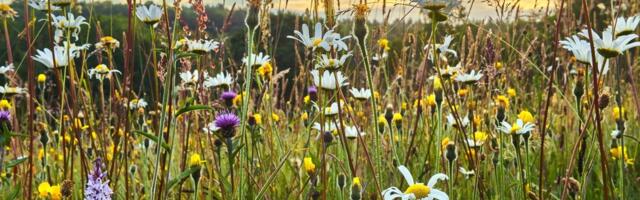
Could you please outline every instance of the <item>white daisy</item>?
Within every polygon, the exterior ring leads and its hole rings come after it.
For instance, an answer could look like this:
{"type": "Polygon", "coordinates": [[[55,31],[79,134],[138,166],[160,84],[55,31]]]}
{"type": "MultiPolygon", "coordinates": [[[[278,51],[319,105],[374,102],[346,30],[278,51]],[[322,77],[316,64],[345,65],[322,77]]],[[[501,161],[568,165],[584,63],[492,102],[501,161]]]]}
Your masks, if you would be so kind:
{"type": "MultiPolygon", "coordinates": [[[[452,127],[456,127],[457,126],[457,122],[454,116],[450,113],[446,116],[447,122],[447,124],[452,127]]],[[[460,118],[461,124],[462,122],[462,127],[466,127],[470,122],[469,118],[465,116],[465,117],[460,118]]]]}
{"type": "Polygon", "coordinates": [[[317,122],[315,122],[312,128],[316,130],[320,131],[322,130],[331,132],[337,130],[337,126],[336,123],[330,122],[325,122],[324,126],[317,122]]]}
{"type": "Polygon", "coordinates": [[[67,48],[60,46],[55,46],[53,51],[47,48],[40,50],[36,50],[36,55],[31,57],[32,59],[41,63],[47,67],[51,69],[55,67],[65,67],[69,65],[69,59],[75,58],[79,56],[79,51],[84,49],[85,45],[78,47],[72,44],[70,48],[68,46],[69,52],[67,52],[67,48]]]}
{"type": "Polygon", "coordinates": [[[426,185],[423,183],[418,183],[414,182],[413,178],[409,170],[405,166],[401,165],[397,167],[401,173],[404,177],[408,185],[408,187],[404,192],[399,189],[395,187],[386,188],[382,193],[384,200],[393,200],[397,198],[404,200],[412,199],[425,200],[431,200],[435,199],[442,200],[447,200],[449,199],[448,195],[444,192],[440,190],[433,188],[439,180],[447,180],[448,176],[444,174],[440,173],[433,175],[429,180],[426,185]]]}
{"type": "Polygon", "coordinates": [[[611,135],[612,138],[619,138],[622,132],[619,130],[613,130],[610,135],[611,135]]]}
{"type": "Polygon", "coordinates": [[[230,74],[227,74],[223,72],[220,73],[219,73],[214,77],[206,77],[204,83],[203,83],[205,87],[216,87],[224,85],[229,86],[233,84],[234,83],[233,76],[232,78],[230,74]]]}
{"type": "MultiPolygon", "coordinates": [[[[36,10],[47,12],[49,10],[49,6],[47,1],[45,0],[30,0],[29,2],[29,6],[36,10]]],[[[62,8],[52,5],[51,6],[51,10],[54,11],[60,10],[62,8]]]]}
{"type": "Polygon", "coordinates": [[[179,76],[182,81],[182,85],[192,85],[197,83],[199,79],[199,75],[198,70],[194,70],[193,72],[189,71],[187,71],[179,73],[179,76]]]}
{"type": "MultiPolygon", "coordinates": [[[[451,54],[455,57],[457,57],[457,53],[456,51],[449,48],[453,39],[454,38],[450,35],[446,35],[448,36],[445,36],[444,41],[442,44],[435,44],[437,51],[436,51],[439,55],[442,60],[447,60],[446,57],[447,54],[451,54]]],[[[428,44],[422,49],[425,50],[429,50],[429,56],[430,60],[434,60],[433,51],[428,49],[434,46],[432,44],[428,44]]]]}
{"type": "Polygon", "coordinates": [[[324,114],[327,116],[333,116],[339,114],[340,108],[340,107],[344,107],[344,103],[340,102],[341,103],[335,102],[333,102],[330,106],[325,108],[324,110],[324,114]]]}
{"type": "Polygon", "coordinates": [[[311,73],[313,77],[314,81],[314,85],[318,87],[330,90],[334,90],[343,86],[345,86],[349,84],[346,77],[340,71],[334,72],[324,71],[321,77],[318,70],[312,70],[311,73]],[[336,75],[337,77],[338,82],[336,82],[336,75]]]}
{"type": "Polygon", "coordinates": [[[211,134],[217,132],[220,128],[215,125],[215,122],[211,122],[206,125],[208,126],[205,126],[202,130],[207,133],[211,134]]]}
{"type": "Polygon", "coordinates": [[[58,44],[62,40],[65,31],[70,31],[74,39],[78,41],[78,35],[81,30],[81,25],[88,25],[85,17],[81,16],[75,16],[70,11],[66,16],[62,15],[59,16],[51,15],[52,21],[52,25],[57,28],[54,34],[54,39],[58,44]]]}
{"type": "Polygon", "coordinates": [[[90,78],[93,77],[94,77],[99,80],[103,80],[106,76],[106,78],[110,78],[111,77],[113,73],[122,73],[118,70],[113,70],[108,68],[107,65],[103,64],[100,64],[95,67],[96,68],[89,69],[88,74],[90,78]]]}
{"type": "Polygon", "coordinates": [[[529,122],[525,123],[520,119],[516,119],[518,120],[515,123],[511,124],[505,121],[501,122],[501,124],[498,128],[498,130],[502,131],[503,133],[510,134],[524,134],[534,130],[535,126],[535,124],[529,122]]]}
{"type": "Polygon", "coordinates": [[[469,179],[471,177],[475,175],[475,171],[473,170],[468,171],[464,168],[463,167],[459,167],[459,171],[463,176],[464,174],[465,179],[469,179]]]}
{"type": "Polygon", "coordinates": [[[359,128],[356,126],[346,126],[345,129],[345,134],[346,138],[350,139],[354,139],[359,136],[361,137],[365,135],[366,135],[366,133],[362,131],[359,131],[359,128]]]}
{"type": "Polygon", "coordinates": [[[196,40],[192,40],[186,39],[186,41],[181,43],[182,46],[186,43],[187,47],[187,51],[189,51],[198,54],[203,54],[208,53],[212,51],[216,51],[219,47],[219,42],[212,40],[206,40],[202,39],[196,40]]]}
{"type": "MultiPolygon", "coordinates": [[[[635,34],[629,34],[617,37],[615,40],[611,31],[612,30],[607,30],[602,33],[602,38],[592,30],[592,33],[594,44],[598,53],[607,58],[617,57],[616,56],[621,55],[626,51],[630,49],[635,47],[640,46],[640,42],[632,42],[639,36],[635,34]]],[[[589,31],[585,29],[579,34],[583,37],[588,38],[589,31]]]]}
{"type": "Polygon", "coordinates": [[[136,8],[136,15],[138,19],[139,19],[146,24],[155,26],[160,20],[163,14],[163,9],[155,4],[151,4],[147,6],[141,5],[136,8]]]}
{"type": "Polygon", "coordinates": [[[251,63],[252,66],[261,66],[271,60],[270,56],[262,53],[261,51],[259,54],[253,54],[252,52],[251,56],[245,56],[242,60],[243,64],[247,65],[247,64],[251,63]],[[252,60],[249,60],[250,59],[252,60]],[[249,62],[250,61],[252,62],[249,62]]]}
{"type": "Polygon", "coordinates": [[[149,104],[142,98],[139,99],[133,99],[133,100],[129,102],[129,108],[133,110],[133,109],[144,108],[149,104]]]}
{"type": "Polygon", "coordinates": [[[318,64],[316,64],[315,68],[318,69],[322,68],[330,70],[334,70],[338,69],[345,64],[346,60],[353,55],[349,52],[350,53],[345,54],[340,57],[340,59],[333,58],[325,54],[321,55],[321,59],[319,60],[318,64]]]}
{"type": "Polygon", "coordinates": [[[332,31],[334,30],[330,30],[324,35],[323,40],[319,45],[320,46],[325,50],[328,51],[332,51],[330,50],[334,49],[338,51],[347,51],[348,49],[348,45],[344,41],[352,37],[351,36],[347,36],[343,37],[339,34],[332,31]]]}
{"type": "Polygon", "coordinates": [[[455,78],[456,81],[468,84],[472,84],[475,83],[480,80],[483,76],[484,75],[479,72],[474,71],[476,70],[472,70],[470,73],[466,74],[467,73],[462,73],[458,74],[455,78]]]}
{"type": "MultiPolygon", "coordinates": [[[[615,32],[615,36],[620,36],[630,34],[634,34],[635,30],[640,22],[640,15],[635,15],[637,16],[633,16],[626,19],[624,17],[620,17],[616,19],[615,32]]],[[[610,25],[606,30],[610,32],[612,28],[610,25]]]]}
{"type": "Polygon", "coordinates": [[[0,74],[5,74],[10,71],[14,71],[14,67],[13,63],[11,63],[5,66],[0,66],[0,74]]]}
{"type": "Polygon", "coordinates": [[[372,95],[372,93],[370,89],[363,88],[357,89],[359,88],[352,88],[349,90],[351,94],[352,94],[355,99],[361,100],[365,100],[369,99],[372,95]]]}
{"type": "Polygon", "coordinates": [[[322,25],[320,23],[316,23],[315,26],[314,34],[312,37],[310,34],[309,28],[307,24],[303,24],[302,27],[302,32],[295,30],[294,32],[295,36],[287,36],[287,38],[293,39],[302,43],[306,48],[310,48],[314,50],[322,44],[324,40],[323,39],[322,25]]]}
{"type": "Polygon", "coordinates": [[[12,87],[5,84],[4,86],[0,86],[0,93],[4,95],[10,95],[21,94],[26,93],[26,89],[25,88],[17,87],[12,87]]]}
{"type": "MultiPolygon", "coordinates": [[[[560,41],[560,43],[564,49],[570,50],[578,62],[585,64],[592,64],[592,55],[589,42],[581,39],[577,35],[573,35],[575,36],[565,38],[565,40],[560,41]]],[[[605,63],[603,67],[602,62],[604,62],[604,57],[600,55],[600,54],[596,52],[596,62],[600,64],[597,66],[601,74],[607,74],[609,67],[609,62],[605,63]]]]}

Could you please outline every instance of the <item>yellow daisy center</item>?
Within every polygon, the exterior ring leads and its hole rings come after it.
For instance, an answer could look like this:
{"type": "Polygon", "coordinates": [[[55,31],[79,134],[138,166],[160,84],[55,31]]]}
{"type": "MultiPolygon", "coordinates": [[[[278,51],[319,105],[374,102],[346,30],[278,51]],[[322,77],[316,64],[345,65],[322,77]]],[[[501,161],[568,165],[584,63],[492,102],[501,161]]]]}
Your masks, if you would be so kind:
{"type": "Polygon", "coordinates": [[[314,47],[315,47],[319,46],[322,41],[322,39],[321,38],[317,38],[315,39],[314,39],[312,43],[314,47]]]}
{"type": "Polygon", "coordinates": [[[514,123],[511,128],[510,132],[513,133],[515,133],[521,129],[522,127],[521,128],[518,124],[514,123]]]}
{"type": "Polygon", "coordinates": [[[430,188],[422,183],[417,183],[410,186],[406,189],[405,194],[414,194],[417,200],[418,199],[419,199],[427,197],[429,195],[431,188],[430,188]]]}

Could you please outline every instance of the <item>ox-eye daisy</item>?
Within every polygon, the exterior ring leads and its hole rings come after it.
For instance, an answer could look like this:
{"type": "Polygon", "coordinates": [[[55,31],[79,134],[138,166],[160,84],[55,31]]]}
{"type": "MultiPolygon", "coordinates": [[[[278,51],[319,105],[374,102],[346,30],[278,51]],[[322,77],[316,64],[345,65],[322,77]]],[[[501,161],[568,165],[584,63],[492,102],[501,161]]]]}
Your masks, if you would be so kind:
{"type": "Polygon", "coordinates": [[[391,187],[384,190],[382,193],[384,200],[393,200],[397,198],[404,200],[414,199],[425,200],[430,200],[434,199],[443,200],[449,200],[448,195],[444,192],[432,187],[440,180],[446,180],[448,179],[447,175],[440,173],[435,175],[430,178],[426,185],[423,183],[418,183],[414,182],[413,178],[409,170],[405,166],[401,165],[398,168],[404,177],[408,185],[408,187],[404,192],[399,189],[395,187],[391,187]]]}

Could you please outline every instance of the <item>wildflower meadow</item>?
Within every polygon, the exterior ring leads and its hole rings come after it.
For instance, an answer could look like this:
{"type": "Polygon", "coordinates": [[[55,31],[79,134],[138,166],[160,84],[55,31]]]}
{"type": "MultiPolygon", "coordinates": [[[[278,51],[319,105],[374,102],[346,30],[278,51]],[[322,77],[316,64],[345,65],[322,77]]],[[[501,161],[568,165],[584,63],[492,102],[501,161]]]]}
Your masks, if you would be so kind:
{"type": "Polygon", "coordinates": [[[640,82],[640,1],[631,0],[214,0],[1,0],[0,9],[0,199],[84,200],[137,199],[230,199],[397,200],[500,199],[537,200],[640,199],[640,170],[635,163],[640,149],[640,82]]]}

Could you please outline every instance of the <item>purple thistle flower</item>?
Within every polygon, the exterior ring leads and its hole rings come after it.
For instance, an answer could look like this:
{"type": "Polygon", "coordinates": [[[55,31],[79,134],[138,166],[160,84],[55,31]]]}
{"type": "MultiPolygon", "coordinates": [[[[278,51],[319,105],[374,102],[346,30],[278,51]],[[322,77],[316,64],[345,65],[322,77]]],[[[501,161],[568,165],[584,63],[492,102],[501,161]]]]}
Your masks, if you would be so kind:
{"type": "Polygon", "coordinates": [[[224,137],[232,137],[234,132],[235,127],[239,126],[240,121],[236,114],[226,111],[220,113],[215,117],[215,121],[214,122],[216,127],[218,127],[222,133],[224,137]]]}
{"type": "Polygon", "coordinates": [[[111,200],[111,196],[113,193],[109,185],[109,180],[107,180],[107,174],[103,170],[104,164],[100,158],[99,158],[94,161],[93,169],[88,176],[88,181],[85,190],[85,200],[111,200]]]}
{"type": "Polygon", "coordinates": [[[233,91],[224,91],[221,96],[221,99],[223,99],[228,107],[231,107],[233,104],[233,99],[236,98],[237,94],[233,91]]]}
{"type": "Polygon", "coordinates": [[[317,89],[315,86],[309,86],[307,90],[308,94],[312,101],[317,101],[318,96],[317,95],[318,90],[317,89]]]}
{"type": "Polygon", "coordinates": [[[0,122],[10,122],[11,120],[11,113],[8,111],[0,111],[0,122]]]}

